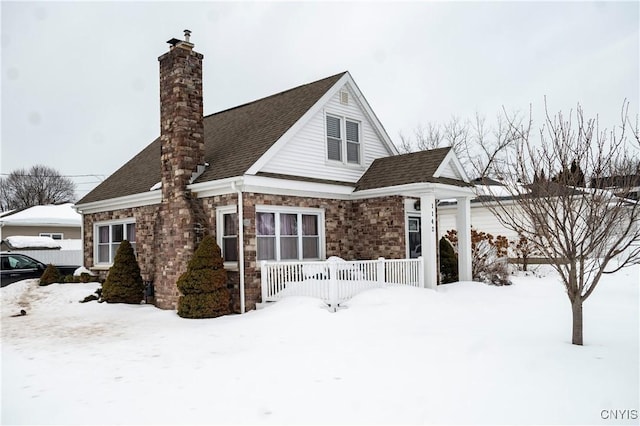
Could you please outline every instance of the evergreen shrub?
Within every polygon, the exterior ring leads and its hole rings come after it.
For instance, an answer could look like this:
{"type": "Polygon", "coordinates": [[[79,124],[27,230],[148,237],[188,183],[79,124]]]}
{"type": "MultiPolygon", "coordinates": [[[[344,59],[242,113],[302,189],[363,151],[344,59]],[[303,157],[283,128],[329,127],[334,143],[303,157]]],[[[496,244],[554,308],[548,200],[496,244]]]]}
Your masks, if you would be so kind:
{"type": "Polygon", "coordinates": [[[143,300],[144,294],[144,285],[134,251],[129,241],[123,240],[120,244],[115,256],[113,265],[110,269],[106,279],[102,286],[102,299],[109,303],[121,303],[138,304],[143,300]]]}
{"type": "Polygon", "coordinates": [[[441,283],[443,284],[455,282],[459,280],[458,275],[458,262],[457,255],[451,243],[444,237],[442,237],[439,242],[440,262],[441,283]]]}
{"type": "Polygon", "coordinates": [[[227,274],[221,254],[221,250],[211,235],[204,237],[187,266],[187,271],[181,275],[177,282],[177,286],[181,293],[178,303],[178,315],[184,318],[213,318],[231,313],[231,299],[227,284],[227,274]]]}
{"type": "Polygon", "coordinates": [[[42,286],[46,286],[55,283],[60,283],[62,278],[58,269],[52,264],[48,264],[45,270],[40,278],[39,285],[42,286]]]}

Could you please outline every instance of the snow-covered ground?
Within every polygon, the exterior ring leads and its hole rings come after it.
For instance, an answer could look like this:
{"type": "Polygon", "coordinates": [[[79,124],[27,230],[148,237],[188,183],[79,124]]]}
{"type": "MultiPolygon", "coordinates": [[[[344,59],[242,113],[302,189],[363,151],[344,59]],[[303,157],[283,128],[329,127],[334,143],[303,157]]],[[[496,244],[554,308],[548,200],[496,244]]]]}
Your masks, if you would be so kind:
{"type": "Polygon", "coordinates": [[[69,284],[40,287],[33,281],[24,281],[2,288],[2,424],[518,424],[639,424],[639,305],[640,267],[634,267],[606,277],[585,305],[585,347],[570,345],[571,319],[569,303],[555,275],[516,277],[511,287],[493,287],[478,283],[457,283],[440,287],[437,291],[412,288],[377,289],[358,294],[336,313],[329,313],[317,299],[294,297],[246,314],[206,320],[187,320],[150,306],[115,305],[77,302],[93,292],[98,284],[69,284]],[[27,310],[27,316],[11,317],[22,309],[27,310]]]}

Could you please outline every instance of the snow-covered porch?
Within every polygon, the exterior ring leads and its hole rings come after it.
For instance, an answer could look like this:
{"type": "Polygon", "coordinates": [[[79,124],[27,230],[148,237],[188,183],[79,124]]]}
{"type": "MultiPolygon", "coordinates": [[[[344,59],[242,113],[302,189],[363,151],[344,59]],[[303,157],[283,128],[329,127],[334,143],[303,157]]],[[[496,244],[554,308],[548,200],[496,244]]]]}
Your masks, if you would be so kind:
{"type": "Polygon", "coordinates": [[[272,262],[262,261],[261,266],[261,279],[262,299],[263,303],[277,301],[289,296],[306,296],[318,298],[334,308],[364,290],[389,286],[401,286],[424,287],[423,258],[411,259],[387,259],[347,261],[336,257],[332,257],[325,261],[300,261],[272,262]]]}

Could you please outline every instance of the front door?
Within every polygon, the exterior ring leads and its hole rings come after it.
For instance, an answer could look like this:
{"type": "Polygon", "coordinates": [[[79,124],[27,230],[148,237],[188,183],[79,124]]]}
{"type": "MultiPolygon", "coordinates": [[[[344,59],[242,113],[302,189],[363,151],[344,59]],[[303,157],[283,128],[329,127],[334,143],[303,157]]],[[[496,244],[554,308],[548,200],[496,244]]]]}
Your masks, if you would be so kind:
{"type": "Polygon", "coordinates": [[[418,216],[408,216],[408,238],[409,258],[417,258],[422,255],[421,248],[421,218],[418,216]]]}

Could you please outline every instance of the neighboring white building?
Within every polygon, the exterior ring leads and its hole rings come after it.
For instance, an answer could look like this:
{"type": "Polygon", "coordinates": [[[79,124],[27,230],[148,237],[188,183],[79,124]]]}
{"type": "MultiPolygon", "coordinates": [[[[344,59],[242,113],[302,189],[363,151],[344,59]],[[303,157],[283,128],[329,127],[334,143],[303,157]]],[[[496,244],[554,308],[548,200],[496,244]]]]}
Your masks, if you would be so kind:
{"type": "MultiPolygon", "coordinates": [[[[503,226],[498,219],[485,204],[481,200],[481,196],[492,196],[499,197],[504,205],[512,204],[514,214],[522,214],[521,209],[513,200],[512,194],[497,181],[491,181],[490,186],[475,184],[475,191],[478,197],[471,200],[470,204],[471,218],[471,227],[477,231],[488,233],[494,236],[500,235],[504,236],[511,241],[517,241],[519,237],[516,232],[503,226]]],[[[444,199],[439,201],[437,209],[438,211],[438,239],[446,234],[448,230],[456,229],[456,221],[457,203],[455,199],[448,200],[444,199]]]]}
{"type": "MultiPolygon", "coordinates": [[[[471,211],[471,227],[476,230],[491,234],[494,236],[500,235],[504,236],[511,241],[517,241],[519,237],[517,233],[503,226],[492,212],[481,202],[475,199],[470,203],[471,211]]],[[[439,239],[446,234],[448,230],[456,230],[456,220],[457,204],[455,201],[449,202],[445,201],[438,205],[438,237],[439,239]]],[[[514,205],[514,209],[518,209],[517,205],[514,205]]]]}
{"type": "Polygon", "coordinates": [[[58,265],[82,265],[82,260],[81,215],[76,212],[71,202],[66,204],[36,206],[21,210],[6,212],[0,215],[0,246],[3,251],[13,251],[30,256],[44,263],[52,263],[58,265]]]}
{"type": "Polygon", "coordinates": [[[0,239],[12,236],[39,236],[50,237],[56,240],[81,240],[81,215],[76,212],[73,207],[73,203],[66,203],[58,205],[49,205],[35,206],[21,210],[16,210],[4,213],[0,217],[0,239]]]}

